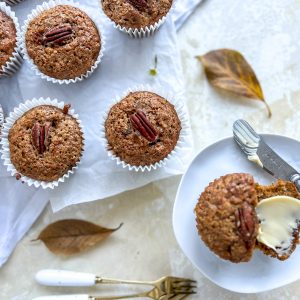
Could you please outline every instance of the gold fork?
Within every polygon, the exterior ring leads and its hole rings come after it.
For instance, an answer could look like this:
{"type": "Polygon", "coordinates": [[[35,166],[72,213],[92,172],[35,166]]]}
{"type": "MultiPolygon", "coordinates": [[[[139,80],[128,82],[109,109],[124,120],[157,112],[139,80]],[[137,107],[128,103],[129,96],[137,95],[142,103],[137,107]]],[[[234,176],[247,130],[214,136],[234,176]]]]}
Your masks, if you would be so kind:
{"type": "Polygon", "coordinates": [[[72,295],[68,295],[48,296],[44,296],[35,298],[32,300],[112,300],[134,298],[150,298],[156,300],[181,300],[186,298],[189,294],[185,294],[171,295],[173,294],[168,295],[164,295],[156,298],[157,297],[152,296],[147,293],[140,293],[140,294],[121,296],[102,297],[85,295],[84,294],[72,295]]]}
{"type": "MultiPolygon", "coordinates": [[[[147,297],[156,300],[166,300],[170,299],[177,300],[183,299],[190,294],[195,294],[194,288],[196,288],[196,281],[186,278],[182,278],[170,276],[166,276],[154,281],[140,281],[122,280],[105,278],[92,274],[59,270],[41,270],[36,275],[36,279],[38,283],[49,286],[92,286],[99,284],[117,284],[150,285],[154,287],[153,289],[148,292],[130,295],[111,297],[95,297],[86,295],[82,295],[82,298],[78,298],[78,300],[106,300],[119,299],[143,297],[147,297]]],[[[36,300],[42,300],[42,298],[36,298],[36,300]]],[[[73,298],[68,299],[76,299],[73,294],[73,298]]]]}

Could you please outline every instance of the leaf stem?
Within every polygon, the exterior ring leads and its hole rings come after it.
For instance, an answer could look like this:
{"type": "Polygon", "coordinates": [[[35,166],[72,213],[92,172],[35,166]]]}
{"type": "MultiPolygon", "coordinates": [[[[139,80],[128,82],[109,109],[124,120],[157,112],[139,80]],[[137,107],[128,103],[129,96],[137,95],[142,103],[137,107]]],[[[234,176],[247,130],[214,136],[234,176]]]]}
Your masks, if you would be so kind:
{"type": "Polygon", "coordinates": [[[113,230],[116,231],[120,229],[124,224],[123,221],[118,227],[113,230]]]}
{"type": "Polygon", "coordinates": [[[272,116],[272,112],[270,107],[268,103],[264,100],[265,105],[267,109],[268,117],[269,118],[273,117],[272,116]]]}

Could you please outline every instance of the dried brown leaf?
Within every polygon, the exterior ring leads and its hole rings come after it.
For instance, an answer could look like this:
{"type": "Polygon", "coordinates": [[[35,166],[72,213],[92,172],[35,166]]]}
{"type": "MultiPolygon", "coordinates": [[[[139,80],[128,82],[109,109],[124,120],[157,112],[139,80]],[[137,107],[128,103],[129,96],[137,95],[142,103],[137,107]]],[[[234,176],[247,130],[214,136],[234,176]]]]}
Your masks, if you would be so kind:
{"type": "Polygon", "coordinates": [[[204,67],[205,73],[209,81],[213,86],[232,93],[238,96],[242,96],[248,98],[263,101],[267,108],[269,117],[271,117],[271,110],[264,98],[263,92],[259,82],[254,71],[242,54],[237,51],[229,49],[220,49],[218,50],[211,51],[204,55],[196,57],[200,60],[204,67]]]}
{"type": "Polygon", "coordinates": [[[118,227],[114,229],[105,228],[87,221],[75,219],[67,219],[55,222],[47,226],[40,234],[36,240],[40,240],[44,242],[48,249],[52,252],[57,255],[64,255],[69,256],[83,251],[94,246],[104,240],[123,225],[123,223],[118,227]]]}

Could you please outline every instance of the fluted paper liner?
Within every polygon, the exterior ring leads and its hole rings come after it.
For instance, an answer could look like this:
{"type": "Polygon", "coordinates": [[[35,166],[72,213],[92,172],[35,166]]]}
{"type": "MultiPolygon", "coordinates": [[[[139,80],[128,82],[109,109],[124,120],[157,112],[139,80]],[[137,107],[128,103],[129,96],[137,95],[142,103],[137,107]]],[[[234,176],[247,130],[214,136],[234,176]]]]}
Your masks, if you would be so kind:
{"type": "Polygon", "coordinates": [[[23,60],[21,54],[20,56],[21,37],[21,33],[19,23],[15,13],[11,10],[12,9],[3,2],[0,2],[0,11],[2,11],[3,12],[13,20],[16,30],[16,45],[13,52],[11,57],[5,65],[0,68],[0,78],[2,77],[6,77],[11,76],[21,67],[23,60]]]}
{"type": "MultiPolygon", "coordinates": [[[[49,98],[41,98],[37,99],[35,98],[31,100],[28,100],[24,103],[22,103],[11,112],[9,116],[5,120],[3,127],[2,134],[2,139],[0,143],[2,146],[1,152],[2,154],[1,158],[4,160],[4,164],[7,168],[8,172],[10,172],[12,176],[16,176],[16,174],[21,174],[21,181],[26,183],[30,186],[34,185],[33,186],[37,188],[41,186],[44,190],[48,188],[52,189],[58,186],[62,182],[63,182],[73,174],[78,168],[80,161],[77,162],[75,166],[60,178],[58,180],[50,182],[36,180],[23,175],[18,171],[16,169],[12,163],[10,157],[9,143],[8,139],[9,131],[16,121],[28,111],[33,108],[42,105],[51,105],[63,109],[65,104],[64,102],[60,102],[56,99],[52,100],[49,98]]],[[[79,125],[83,137],[83,141],[82,154],[84,151],[84,132],[83,127],[78,115],[74,113],[74,109],[70,108],[68,114],[75,118],[79,125]]]]}
{"type": "Polygon", "coordinates": [[[152,25],[140,28],[128,28],[120,25],[115,22],[108,17],[105,13],[102,7],[102,2],[103,1],[99,0],[103,14],[110,23],[117,29],[125,33],[134,38],[142,38],[151,36],[163,25],[170,14],[171,14],[175,7],[176,3],[175,4],[176,1],[174,0],[170,9],[166,15],[162,17],[162,18],[152,25]]]}
{"type": "Polygon", "coordinates": [[[4,121],[4,115],[3,110],[1,104],[0,106],[0,142],[1,140],[1,133],[4,121]]]}
{"type": "Polygon", "coordinates": [[[25,59],[29,62],[30,66],[38,76],[51,82],[61,84],[66,84],[75,83],[83,80],[89,77],[93,73],[100,63],[104,54],[105,48],[105,38],[104,31],[99,21],[99,17],[95,16],[91,11],[78,3],[71,0],[50,0],[52,1],[41,3],[43,4],[39,5],[29,14],[22,27],[21,40],[21,46],[23,55],[25,59]],[[101,39],[101,48],[97,59],[91,69],[84,74],[80,76],[73,79],[62,79],[64,80],[54,78],[42,73],[28,54],[26,46],[26,35],[27,29],[31,21],[41,14],[41,13],[54,7],[59,5],[67,5],[72,6],[78,8],[87,14],[91,19],[94,23],[98,31],[99,35],[101,39]]]}
{"type": "Polygon", "coordinates": [[[158,169],[166,165],[168,161],[178,154],[185,143],[185,139],[187,138],[189,125],[188,124],[188,117],[181,99],[173,93],[158,87],[154,88],[149,86],[140,86],[129,89],[120,96],[116,97],[112,102],[107,110],[103,115],[101,129],[101,139],[104,146],[107,151],[109,157],[116,162],[116,164],[124,168],[138,172],[150,171],[158,169]],[[169,154],[169,155],[162,160],[154,164],[143,166],[135,166],[130,164],[123,161],[110,150],[110,146],[107,140],[105,132],[105,123],[111,109],[115,104],[119,102],[126,97],[129,93],[134,92],[138,92],[140,91],[145,91],[154,93],[164,98],[173,105],[176,111],[178,116],[181,123],[181,129],[180,133],[179,138],[175,147],[169,154]]]}

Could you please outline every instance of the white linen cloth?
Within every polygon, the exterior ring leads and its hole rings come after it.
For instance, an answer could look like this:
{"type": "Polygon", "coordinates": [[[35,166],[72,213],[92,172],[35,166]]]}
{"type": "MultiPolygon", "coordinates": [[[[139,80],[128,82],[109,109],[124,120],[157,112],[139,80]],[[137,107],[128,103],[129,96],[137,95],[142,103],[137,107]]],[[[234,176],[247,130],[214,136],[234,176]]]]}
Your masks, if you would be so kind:
{"type": "MultiPolygon", "coordinates": [[[[35,75],[25,62],[18,74],[12,78],[0,80],[0,102],[6,115],[21,102],[36,97],[49,97],[70,103],[80,117],[85,127],[86,146],[85,153],[78,171],[68,180],[53,191],[33,188],[19,182],[8,173],[1,160],[0,167],[0,267],[5,263],[19,241],[28,230],[43,210],[50,198],[54,212],[70,205],[100,199],[142,186],[150,182],[170,176],[183,173],[190,158],[192,143],[191,136],[187,141],[185,149],[180,156],[162,170],[142,174],[124,170],[109,159],[100,141],[99,133],[101,116],[101,112],[109,107],[111,100],[116,96],[121,94],[128,88],[143,84],[147,84],[173,90],[175,94],[183,91],[183,83],[180,62],[176,44],[176,31],[184,22],[195,7],[202,0],[180,0],[172,15],[154,37],[141,40],[134,40],[113,28],[109,22],[105,21],[103,25],[105,30],[106,42],[106,49],[103,60],[96,72],[88,79],[81,83],[67,86],[61,86],[46,82],[35,75]],[[158,76],[153,78],[147,73],[153,65],[154,55],[158,55],[158,76]]],[[[30,0],[13,7],[19,19],[21,25],[33,8],[42,2],[38,0],[30,0]]],[[[98,0],[84,1],[77,1],[96,13],[99,8],[98,0]]]]}

